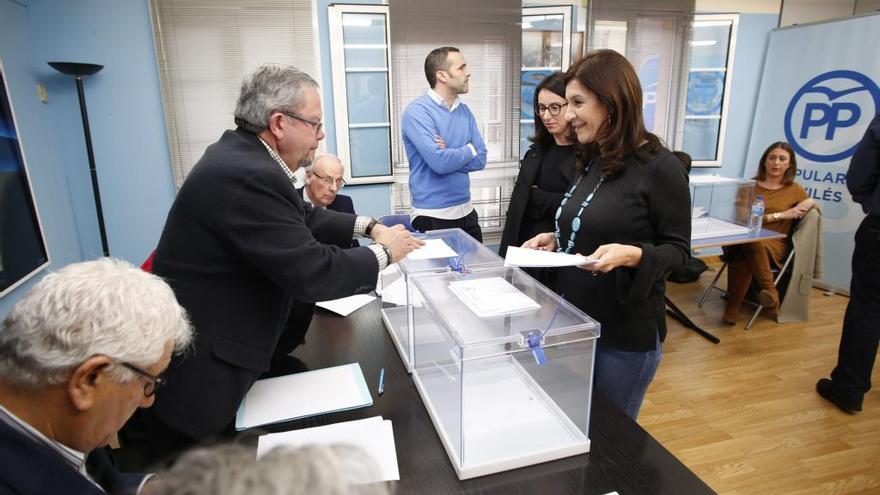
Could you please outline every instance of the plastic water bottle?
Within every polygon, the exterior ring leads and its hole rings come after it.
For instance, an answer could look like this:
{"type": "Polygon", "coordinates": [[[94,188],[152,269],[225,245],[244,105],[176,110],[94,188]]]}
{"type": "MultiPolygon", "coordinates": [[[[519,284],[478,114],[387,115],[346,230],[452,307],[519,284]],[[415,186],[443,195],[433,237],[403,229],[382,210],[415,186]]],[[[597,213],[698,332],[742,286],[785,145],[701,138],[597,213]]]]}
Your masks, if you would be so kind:
{"type": "Polygon", "coordinates": [[[750,232],[758,232],[761,228],[765,209],[764,204],[764,199],[762,195],[758,195],[753,203],[751,207],[748,227],[750,232]]]}

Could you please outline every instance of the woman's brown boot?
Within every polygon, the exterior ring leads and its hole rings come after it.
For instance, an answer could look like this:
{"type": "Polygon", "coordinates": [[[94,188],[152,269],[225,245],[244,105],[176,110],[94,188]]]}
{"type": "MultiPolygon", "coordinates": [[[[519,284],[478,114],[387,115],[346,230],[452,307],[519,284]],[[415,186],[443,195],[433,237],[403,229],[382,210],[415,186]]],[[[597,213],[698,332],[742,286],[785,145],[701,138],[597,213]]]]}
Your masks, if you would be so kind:
{"type": "Polygon", "coordinates": [[[777,318],[779,311],[779,299],[778,292],[774,286],[769,287],[771,288],[761,289],[758,295],[758,301],[764,309],[765,315],[771,318],[777,318]]]}
{"type": "Polygon", "coordinates": [[[740,308],[752,279],[752,275],[746,262],[741,259],[734,259],[728,263],[728,297],[722,321],[728,325],[735,325],[739,318],[740,308]]]}

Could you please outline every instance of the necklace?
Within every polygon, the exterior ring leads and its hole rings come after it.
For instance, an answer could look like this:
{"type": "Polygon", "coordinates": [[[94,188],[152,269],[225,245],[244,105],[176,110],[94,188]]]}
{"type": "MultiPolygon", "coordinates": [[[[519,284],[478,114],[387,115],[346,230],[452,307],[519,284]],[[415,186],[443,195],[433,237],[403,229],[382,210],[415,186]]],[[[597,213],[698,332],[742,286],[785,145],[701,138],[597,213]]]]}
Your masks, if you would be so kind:
{"type": "Polygon", "coordinates": [[[555,236],[557,244],[557,251],[571,254],[574,248],[576,236],[581,226],[581,217],[584,211],[589,205],[595,194],[604,182],[604,176],[600,176],[599,180],[594,188],[586,197],[582,202],[576,216],[572,219],[571,226],[571,235],[564,250],[561,242],[561,235],[559,225],[559,221],[563,208],[576,190],[582,180],[589,171],[592,165],[592,160],[583,173],[579,176],[577,180],[570,190],[565,194],[563,199],[555,214],[555,236]]]}

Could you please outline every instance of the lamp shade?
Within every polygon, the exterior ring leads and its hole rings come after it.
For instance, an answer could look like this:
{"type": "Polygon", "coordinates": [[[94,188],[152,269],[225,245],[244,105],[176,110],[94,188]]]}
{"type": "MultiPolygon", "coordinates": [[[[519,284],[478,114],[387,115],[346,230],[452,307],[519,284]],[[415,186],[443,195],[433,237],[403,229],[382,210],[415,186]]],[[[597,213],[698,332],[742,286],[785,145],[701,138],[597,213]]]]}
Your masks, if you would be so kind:
{"type": "Polygon", "coordinates": [[[89,76],[94,74],[103,69],[103,65],[85,63],[65,62],[47,62],[51,67],[64,74],[79,77],[89,76]]]}

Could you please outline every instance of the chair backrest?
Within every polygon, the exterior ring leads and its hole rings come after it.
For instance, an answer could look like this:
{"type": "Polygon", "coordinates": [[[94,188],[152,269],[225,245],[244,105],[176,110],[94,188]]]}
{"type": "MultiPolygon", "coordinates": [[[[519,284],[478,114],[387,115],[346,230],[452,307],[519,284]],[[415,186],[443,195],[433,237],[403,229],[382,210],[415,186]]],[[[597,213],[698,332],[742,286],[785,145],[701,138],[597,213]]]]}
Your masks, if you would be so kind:
{"type": "Polygon", "coordinates": [[[154,249],[140,267],[144,271],[149,272],[147,273],[152,273],[154,260],[156,254],[156,250],[154,249]]]}
{"type": "Polygon", "coordinates": [[[409,214],[392,214],[379,217],[377,220],[380,224],[390,227],[398,224],[403,225],[406,230],[413,232],[417,231],[413,227],[411,223],[409,214]]]}

